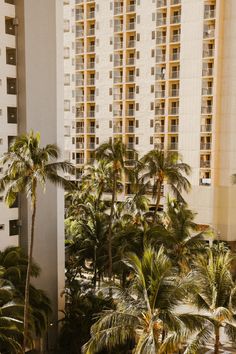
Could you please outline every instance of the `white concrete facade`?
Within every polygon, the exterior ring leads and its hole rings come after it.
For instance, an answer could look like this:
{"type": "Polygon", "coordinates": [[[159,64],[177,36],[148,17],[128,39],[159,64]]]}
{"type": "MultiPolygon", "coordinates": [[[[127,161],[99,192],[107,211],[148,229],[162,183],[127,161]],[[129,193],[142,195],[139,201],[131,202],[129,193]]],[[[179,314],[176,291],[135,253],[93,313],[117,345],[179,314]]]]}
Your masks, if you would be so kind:
{"type": "MultiPolygon", "coordinates": [[[[92,162],[95,148],[103,142],[120,136],[127,146],[134,147],[142,155],[153,148],[166,149],[180,152],[184,161],[192,167],[191,179],[192,192],[186,197],[190,205],[198,214],[197,221],[204,225],[210,225],[220,233],[222,238],[236,242],[236,234],[234,218],[236,205],[235,200],[236,187],[231,184],[231,175],[236,172],[236,157],[234,99],[235,94],[234,79],[236,72],[233,58],[236,52],[236,40],[234,30],[235,1],[211,0],[149,0],[117,0],[110,1],[98,0],[75,0],[76,49],[76,123],[78,128],[75,143],[76,159],[75,163],[78,170],[86,163],[92,162]],[[97,64],[88,66],[91,60],[97,64]]],[[[127,182],[126,193],[131,193],[127,182]]]]}

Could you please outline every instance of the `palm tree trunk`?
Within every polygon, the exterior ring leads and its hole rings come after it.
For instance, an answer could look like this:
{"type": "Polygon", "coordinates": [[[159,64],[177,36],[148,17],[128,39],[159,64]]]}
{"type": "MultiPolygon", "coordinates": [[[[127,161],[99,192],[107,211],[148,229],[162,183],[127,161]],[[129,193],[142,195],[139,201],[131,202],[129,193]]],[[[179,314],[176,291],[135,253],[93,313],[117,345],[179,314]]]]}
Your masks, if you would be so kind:
{"type": "Polygon", "coordinates": [[[214,354],[219,354],[220,340],[220,328],[217,324],[215,327],[215,343],[214,350],[214,354]]]}
{"type": "Polygon", "coordinates": [[[161,191],[163,182],[162,181],[158,181],[157,197],[156,203],[155,205],[154,216],[156,216],[160,203],[161,197],[161,191]]]}
{"type": "Polygon", "coordinates": [[[32,210],[31,227],[30,248],[30,250],[28,258],[27,273],[26,277],[25,292],[24,314],[24,337],[23,350],[25,353],[27,342],[28,327],[29,321],[29,295],[30,283],[30,279],[32,264],[33,253],[34,239],[35,224],[36,214],[36,195],[34,194],[32,198],[32,210]]]}
{"type": "Polygon", "coordinates": [[[113,221],[114,211],[116,196],[116,187],[117,183],[116,178],[116,174],[114,175],[113,186],[112,195],[111,206],[110,219],[109,223],[108,236],[108,240],[107,238],[108,244],[108,276],[109,282],[111,282],[112,276],[112,227],[113,221]]]}

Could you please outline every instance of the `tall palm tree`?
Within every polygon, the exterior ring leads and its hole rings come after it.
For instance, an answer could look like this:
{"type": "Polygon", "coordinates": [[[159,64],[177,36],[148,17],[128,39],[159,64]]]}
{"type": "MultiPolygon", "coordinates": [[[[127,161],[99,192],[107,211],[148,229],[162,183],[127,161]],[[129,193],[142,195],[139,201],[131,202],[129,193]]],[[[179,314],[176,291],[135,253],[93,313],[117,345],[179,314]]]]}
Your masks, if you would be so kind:
{"type": "MultiPolygon", "coordinates": [[[[225,249],[225,245],[221,243],[214,247],[208,250],[207,258],[202,256],[197,259],[195,263],[195,268],[192,273],[193,281],[198,286],[193,288],[197,290],[193,292],[192,302],[198,309],[207,312],[212,321],[211,325],[208,324],[204,330],[208,332],[208,336],[205,337],[205,343],[213,333],[214,339],[214,353],[218,354],[220,347],[220,329],[223,329],[231,341],[236,342],[236,326],[234,320],[236,316],[236,286],[233,281],[231,272],[232,264],[235,258],[229,250],[225,249]]],[[[192,348],[196,349],[200,336],[192,344],[192,348]]]]}
{"type": "Polygon", "coordinates": [[[112,185],[111,196],[110,219],[107,239],[108,255],[109,262],[108,269],[108,275],[109,281],[111,281],[112,275],[112,229],[113,219],[117,197],[118,187],[121,182],[123,173],[130,173],[130,170],[126,167],[125,163],[128,152],[126,148],[125,144],[123,144],[121,140],[116,140],[113,142],[104,143],[99,146],[96,152],[96,158],[98,161],[103,160],[110,165],[111,171],[112,185]]]}
{"type": "Polygon", "coordinates": [[[204,253],[206,249],[205,237],[208,231],[199,231],[198,225],[194,221],[195,214],[183,203],[169,198],[167,204],[167,209],[163,216],[163,221],[149,228],[147,234],[147,238],[152,245],[159,248],[162,244],[164,246],[167,253],[175,265],[178,266],[182,273],[188,273],[193,263],[194,257],[201,253],[204,253]]]}
{"type": "Polygon", "coordinates": [[[143,174],[142,177],[144,184],[148,178],[148,182],[147,185],[150,186],[149,178],[153,180],[153,184],[152,182],[151,185],[153,197],[156,201],[154,214],[155,216],[160,205],[161,196],[162,190],[164,183],[167,183],[177,198],[182,200],[181,193],[183,190],[187,192],[190,188],[190,183],[187,178],[191,171],[191,169],[189,165],[180,161],[180,154],[161,150],[153,150],[144,155],[141,159],[141,165],[140,169],[143,174]]]}
{"type": "Polygon", "coordinates": [[[71,165],[67,162],[57,162],[59,155],[59,150],[57,146],[52,144],[49,144],[44,147],[40,147],[40,134],[32,131],[28,134],[24,134],[16,138],[10,147],[8,152],[5,153],[1,161],[6,168],[4,175],[0,180],[0,191],[6,191],[5,200],[9,206],[13,204],[16,198],[18,193],[25,193],[27,198],[31,201],[31,210],[32,208],[29,256],[25,288],[24,330],[24,348],[25,350],[28,328],[29,306],[29,296],[30,280],[32,264],[36,216],[37,204],[37,190],[40,185],[44,191],[45,189],[47,180],[55,184],[65,185],[66,183],[65,179],[59,175],[59,172],[72,172],[73,170],[71,165]]]}
{"type": "Polygon", "coordinates": [[[187,278],[183,279],[178,277],[176,271],[172,266],[170,260],[165,254],[163,247],[156,253],[152,248],[146,248],[141,260],[136,254],[130,254],[126,262],[132,270],[134,275],[132,280],[126,292],[117,290],[116,296],[117,308],[115,311],[106,311],[101,314],[99,320],[91,327],[91,338],[83,348],[83,352],[87,354],[97,353],[106,348],[112,351],[117,345],[124,344],[131,340],[135,342],[134,354],[156,354],[173,353],[182,346],[188,335],[202,329],[206,320],[201,315],[183,314],[178,313],[176,309],[183,301],[190,284],[187,278]]]}

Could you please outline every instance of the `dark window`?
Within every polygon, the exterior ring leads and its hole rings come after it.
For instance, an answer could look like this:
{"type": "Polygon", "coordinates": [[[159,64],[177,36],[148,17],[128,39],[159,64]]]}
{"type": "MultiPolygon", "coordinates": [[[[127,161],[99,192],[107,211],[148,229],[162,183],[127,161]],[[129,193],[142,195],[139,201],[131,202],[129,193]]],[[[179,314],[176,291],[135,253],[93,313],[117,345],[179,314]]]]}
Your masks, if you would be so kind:
{"type": "Polygon", "coordinates": [[[10,220],[9,223],[9,235],[11,236],[18,235],[19,233],[18,220],[10,220]]]}
{"type": "Polygon", "coordinates": [[[9,207],[11,208],[18,208],[19,203],[19,199],[17,194],[15,202],[9,207]]]}
{"type": "Polygon", "coordinates": [[[16,49],[14,48],[6,48],[6,63],[12,65],[16,65],[16,49]]]}
{"type": "Polygon", "coordinates": [[[15,31],[14,20],[13,18],[7,18],[6,16],[5,21],[5,30],[6,34],[15,35],[15,31]]]}
{"type": "Polygon", "coordinates": [[[8,150],[10,148],[11,144],[12,144],[16,137],[14,136],[8,136],[8,150]]]}
{"type": "Polygon", "coordinates": [[[7,115],[8,123],[12,124],[16,124],[17,122],[17,108],[15,107],[7,107],[7,115]]]}
{"type": "Polygon", "coordinates": [[[15,4],[15,0],[5,0],[5,3],[11,4],[15,4]]]}
{"type": "Polygon", "coordinates": [[[7,78],[7,93],[10,94],[15,95],[17,92],[16,78],[7,78]]]}

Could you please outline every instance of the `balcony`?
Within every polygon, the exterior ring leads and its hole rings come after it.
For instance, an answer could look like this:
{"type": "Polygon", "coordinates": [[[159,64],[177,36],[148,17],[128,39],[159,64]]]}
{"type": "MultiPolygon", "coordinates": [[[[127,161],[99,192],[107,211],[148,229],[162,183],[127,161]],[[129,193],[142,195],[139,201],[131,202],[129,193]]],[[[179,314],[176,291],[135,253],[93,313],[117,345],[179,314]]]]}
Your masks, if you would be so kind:
{"type": "Polygon", "coordinates": [[[123,14],[123,10],[124,10],[122,6],[115,6],[114,9],[114,15],[119,15],[123,14]]]}
{"type": "Polygon", "coordinates": [[[167,0],[157,0],[156,7],[158,8],[162,7],[166,7],[167,5],[167,0]]]}
{"type": "Polygon", "coordinates": [[[211,166],[211,161],[209,160],[205,161],[201,160],[200,163],[200,168],[208,168],[208,170],[211,166]]]}
{"type": "Polygon", "coordinates": [[[168,150],[178,150],[178,142],[172,142],[174,143],[170,143],[168,146],[168,150]]]}
{"type": "Polygon", "coordinates": [[[215,10],[205,10],[204,13],[204,19],[214,19],[215,17],[215,10]]]}
{"type": "Polygon", "coordinates": [[[154,129],[154,132],[157,133],[164,133],[165,129],[164,125],[156,125],[154,129]]]}
{"type": "Polygon", "coordinates": [[[127,11],[128,13],[131,12],[135,12],[136,10],[136,5],[134,4],[131,4],[127,5],[126,13],[127,11]]]}
{"type": "Polygon", "coordinates": [[[134,142],[128,142],[127,145],[127,149],[133,150],[135,147],[134,142]]]}
{"type": "Polygon", "coordinates": [[[87,101],[94,102],[95,100],[95,95],[93,94],[89,94],[87,97],[87,101]]]}
{"type": "Polygon", "coordinates": [[[76,114],[76,118],[84,118],[84,111],[77,111],[76,114]]]}
{"type": "Polygon", "coordinates": [[[96,85],[95,84],[95,78],[88,78],[87,81],[87,85],[92,86],[96,85]]]}
{"type": "Polygon", "coordinates": [[[133,126],[127,126],[126,129],[126,133],[134,133],[135,129],[135,127],[133,126]]]}
{"type": "Polygon", "coordinates": [[[114,67],[124,66],[123,65],[123,59],[117,60],[116,58],[114,62],[114,67]]]}
{"type": "Polygon", "coordinates": [[[204,125],[205,124],[201,125],[201,132],[211,132],[212,130],[212,125],[210,124],[206,124],[204,125]]]}
{"type": "Polygon", "coordinates": [[[204,95],[209,96],[213,94],[213,87],[203,87],[202,90],[202,95],[204,95]]]}
{"type": "Polygon", "coordinates": [[[169,132],[173,133],[177,133],[179,129],[179,126],[177,125],[170,125],[169,130],[169,132]]]}
{"type": "Polygon", "coordinates": [[[200,150],[210,150],[211,148],[211,142],[206,142],[208,143],[200,143],[200,150]]]}
{"type": "Polygon", "coordinates": [[[82,12],[77,12],[75,17],[76,21],[83,21],[84,19],[84,13],[82,12]]]}
{"type": "Polygon", "coordinates": [[[211,68],[203,68],[202,72],[202,76],[204,77],[209,76],[213,76],[213,70],[215,69],[211,68]]]}
{"type": "Polygon", "coordinates": [[[95,143],[89,143],[88,146],[89,151],[90,150],[94,150],[95,148],[95,143]]]}
{"type": "Polygon", "coordinates": [[[126,95],[126,99],[131,100],[135,99],[135,92],[128,92],[126,95]]]}
{"type": "Polygon", "coordinates": [[[180,52],[178,52],[170,54],[170,60],[172,61],[176,61],[180,60],[180,52]]]}
{"type": "Polygon", "coordinates": [[[113,126],[113,133],[117,134],[121,134],[122,132],[122,126],[113,126]]]}
{"type": "Polygon", "coordinates": [[[181,0],[171,0],[171,5],[177,5],[181,4],[181,0]]]}
{"type": "Polygon", "coordinates": [[[118,24],[120,25],[115,25],[114,28],[114,32],[122,32],[123,30],[123,24],[118,24]]]}
{"type": "Polygon", "coordinates": [[[211,184],[211,178],[200,178],[199,183],[200,185],[205,186],[210,186],[211,184]]]}
{"type": "Polygon", "coordinates": [[[211,114],[213,111],[213,106],[212,105],[210,106],[205,106],[201,107],[201,113],[204,114],[211,114]]]}
{"type": "Polygon", "coordinates": [[[76,102],[84,102],[84,96],[82,95],[76,95],[76,102]]]}
{"type": "Polygon", "coordinates": [[[165,90],[158,90],[160,91],[156,91],[155,94],[155,98],[165,98],[165,90]]]}
{"type": "Polygon", "coordinates": [[[157,115],[161,115],[161,116],[165,115],[165,108],[156,108],[155,111],[156,116],[157,115]]]}
{"type": "Polygon", "coordinates": [[[90,53],[95,52],[95,45],[89,45],[87,48],[87,53],[90,53]]]}
{"type": "Polygon", "coordinates": [[[156,26],[165,26],[166,24],[166,17],[159,17],[161,18],[157,18],[156,22],[156,26]]]}
{"type": "Polygon", "coordinates": [[[179,95],[179,89],[172,89],[170,92],[170,97],[178,97],[179,95]]]}
{"type": "Polygon", "coordinates": [[[80,54],[84,53],[84,46],[76,46],[76,51],[75,52],[76,54],[80,54]]]}
{"type": "Polygon", "coordinates": [[[166,54],[159,54],[161,55],[157,55],[156,60],[157,63],[165,62],[166,60],[166,54]]]}
{"type": "Polygon", "coordinates": [[[171,16],[170,23],[173,24],[179,24],[181,21],[181,14],[177,15],[171,16]]]}
{"type": "Polygon", "coordinates": [[[134,48],[135,46],[135,40],[129,40],[127,43],[127,48],[134,48]]]}
{"type": "Polygon", "coordinates": [[[155,143],[154,145],[154,149],[159,150],[164,150],[164,143],[162,142],[160,143],[155,143]]]}
{"type": "Polygon", "coordinates": [[[204,49],[203,52],[203,58],[214,57],[214,51],[215,53],[214,49],[204,49]]]}
{"type": "Polygon", "coordinates": [[[179,107],[171,107],[171,108],[169,112],[170,115],[178,115],[179,113],[179,107]]]}
{"type": "Polygon", "coordinates": [[[173,79],[178,79],[179,77],[179,71],[172,71],[170,74],[170,78],[173,79]]]}
{"type": "Polygon", "coordinates": [[[166,36],[160,36],[156,38],[156,44],[165,44],[166,42],[166,36]]]}
{"type": "Polygon", "coordinates": [[[95,116],[95,111],[88,111],[87,117],[88,116],[90,118],[94,118],[95,116]]]}
{"type": "Polygon", "coordinates": [[[84,134],[84,127],[77,127],[76,130],[76,134],[84,134]]]}
{"type": "Polygon", "coordinates": [[[181,36],[180,34],[173,34],[171,37],[171,42],[173,43],[180,42],[181,36]]]}
{"type": "Polygon", "coordinates": [[[90,70],[94,70],[95,68],[95,62],[90,62],[88,63],[87,64],[87,69],[90,70]]]}
{"type": "Polygon", "coordinates": [[[76,70],[84,70],[84,63],[76,63],[76,70]]]}
{"type": "Polygon", "coordinates": [[[76,86],[84,86],[84,80],[82,79],[76,79],[76,86]]]}
{"type": "Polygon", "coordinates": [[[76,30],[76,37],[83,37],[84,35],[84,30],[82,29],[80,30],[76,30]]]}
{"type": "Polygon", "coordinates": [[[114,93],[113,96],[113,100],[117,101],[122,100],[123,97],[121,96],[123,96],[122,93],[114,93]]]}
{"type": "Polygon", "coordinates": [[[135,114],[135,110],[133,109],[127,109],[126,112],[126,116],[131,117],[133,117],[135,114]]]}
{"type": "Polygon", "coordinates": [[[123,76],[115,76],[114,79],[114,83],[122,83],[123,81],[123,76]]]}
{"type": "Polygon", "coordinates": [[[211,28],[207,29],[208,28],[204,29],[203,36],[204,39],[214,38],[215,36],[215,29],[209,29],[211,28]]]}
{"type": "Polygon", "coordinates": [[[126,30],[131,31],[129,30],[134,31],[136,27],[136,26],[135,22],[131,22],[127,24],[126,30]]]}
{"type": "Polygon", "coordinates": [[[76,145],[76,149],[84,149],[84,142],[77,142],[76,145]]]}
{"type": "Polygon", "coordinates": [[[94,19],[95,17],[95,11],[91,11],[87,13],[87,19],[94,19]]]}
{"type": "Polygon", "coordinates": [[[85,162],[84,158],[76,158],[76,164],[82,165],[83,163],[84,165],[84,160],[85,162]]]}
{"type": "Polygon", "coordinates": [[[116,117],[122,117],[123,112],[121,111],[123,110],[114,110],[113,112],[113,116],[116,117]]]}
{"type": "Polygon", "coordinates": [[[135,58],[131,57],[133,58],[127,58],[126,63],[126,65],[133,66],[135,65],[135,58]]]}
{"type": "Polygon", "coordinates": [[[114,49],[116,50],[123,49],[123,41],[121,42],[115,42],[114,45],[114,49]]]}
{"type": "Polygon", "coordinates": [[[95,134],[95,127],[93,126],[91,126],[87,128],[87,133],[90,134],[95,134]]]}
{"type": "Polygon", "coordinates": [[[135,76],[133,75],[128,75],[126,79],[127,80],[125,81],[130,83],[135,81],[135,76]]]}

